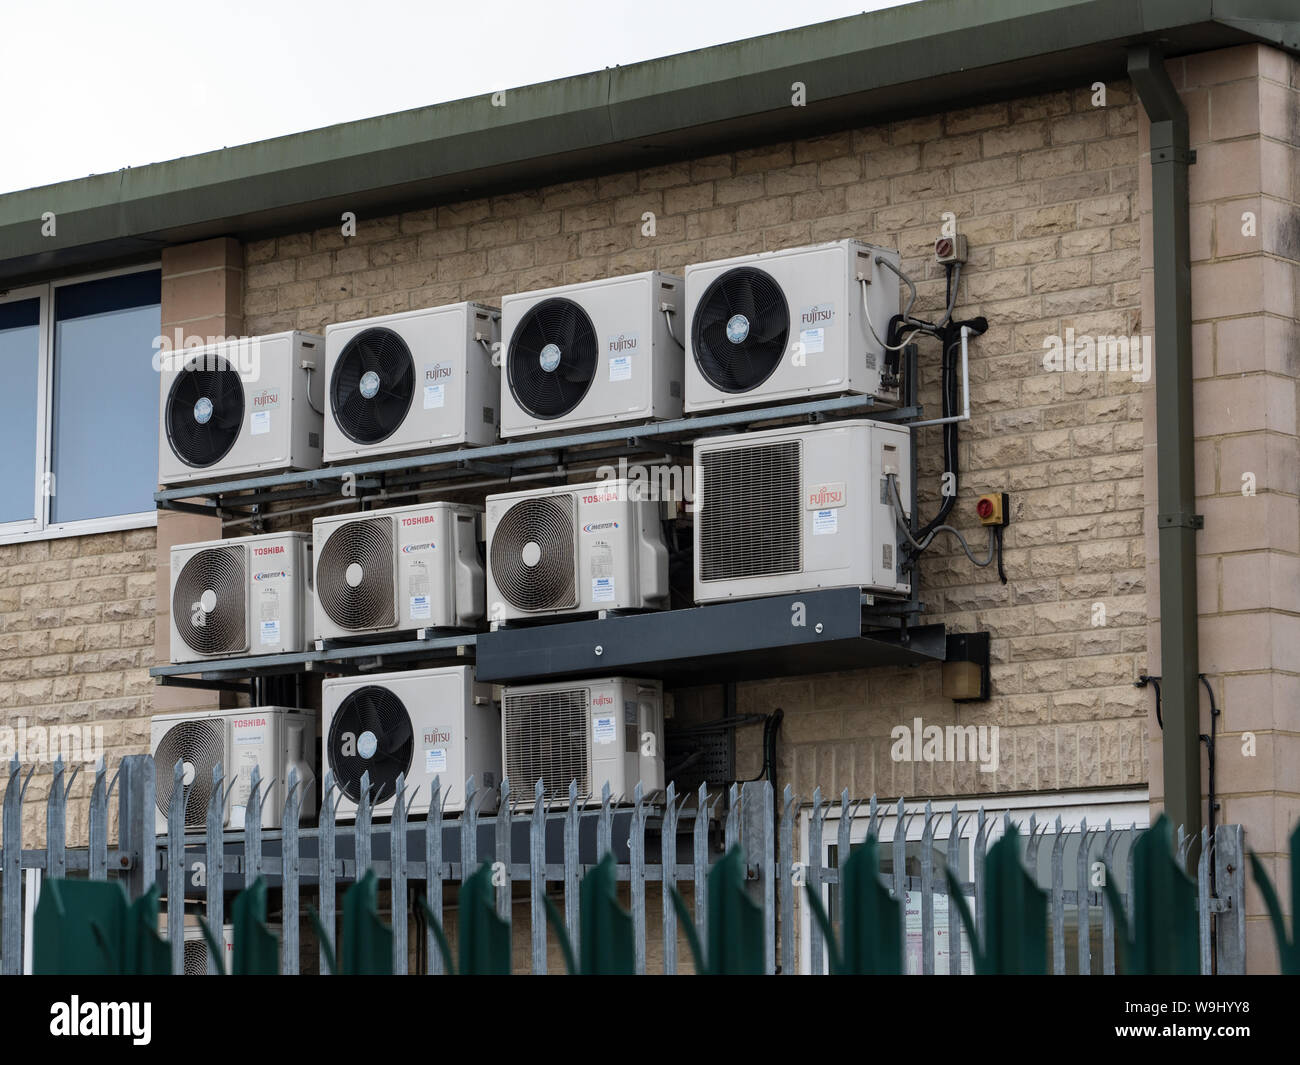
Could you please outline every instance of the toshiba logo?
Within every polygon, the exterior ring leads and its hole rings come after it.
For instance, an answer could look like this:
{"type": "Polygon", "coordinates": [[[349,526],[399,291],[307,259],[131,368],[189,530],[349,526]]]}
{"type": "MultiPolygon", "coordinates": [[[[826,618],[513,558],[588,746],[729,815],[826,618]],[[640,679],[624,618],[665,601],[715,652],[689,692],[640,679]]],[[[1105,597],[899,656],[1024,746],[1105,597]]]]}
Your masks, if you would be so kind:
{"type": "Polygon", "coordinates": [[[267,723],[266,719],[262,718],[235,718],[232,723],[235,728],[259,727],[264,727],[267,723]]]}
{"type": "Polygon", "coordinates": [[[263,556],[279,554],[285,553],[285,548],[281,545],[266,547],[255,547],[253,550],[254,555],[259,557],[263,556]]]}
{"type": "Polygon", "coordinates": [[[409,526],[435,523],[435,515],[421,515],[402,519],[402,526],[409,526]]]}
{"type": "Polygon", "coordinates": [[[581,502],[585,504],[600,503],[614,501],[619,501],[621,497],[618,491],[586,495],[581,497],[581,502]]]}

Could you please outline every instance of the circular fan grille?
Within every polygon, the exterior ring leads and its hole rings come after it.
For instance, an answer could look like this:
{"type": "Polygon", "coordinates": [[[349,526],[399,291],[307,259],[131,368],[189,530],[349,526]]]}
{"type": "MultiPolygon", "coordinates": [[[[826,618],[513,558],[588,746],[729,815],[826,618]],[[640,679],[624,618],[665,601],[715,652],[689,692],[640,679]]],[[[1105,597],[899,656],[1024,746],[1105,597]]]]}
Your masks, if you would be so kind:
{"type": "Polygon", "coordinates": [[[330,386],[331,408],[336,422],[343,433],[355,443],[372,444],[386,439],[403,423],[411,404],[415,390],[415,367],[409,348],[399,334],[388,328],[367,328],[346,343],[333,369],[330,386]]]}
{"type": "Polygon", "coordinates": [[[746,392],[761,384],[777,369],[784,355],[790,328],[789,312],[782,289],[768,273],[751,267],[739,267],[723,273],[709,285],[694,312],[691,339],[694,358],[703,376],[716,388],[731,393],[746,392]]]}
{"type": "Polygon", "coordinates": [[[184,942],[183,965],[183,975],[205,975],[207,971],[207,949],[205,941],[201,939],[188,939],[184,942]]]}
{"type": "Polygon", "coordinates": [[[327,745],[329,765],[342,791],[353,802],[360,801],[362,773],[369,772],[373,801],[380,802],[395,795],[398,774],[409,773],[414,745],[414,737],[410,717],[402,701],[388,688],[372,685],[352,691],[343,699],[331,722],[327,745]]]}
{"type": "Polygon", "coordinates": [[[220,725],[208,720],[196,719],[178,722],[163,735],[154,753],[156,768],[156,801],[158,809],[165,818],[168,813],[173,791],[175,763],[180,760],[186,766],[184,808],[186,829],[205,827],[214,766],[224,758],[224,735],[220,725]]]}
{"type": "Polygon", "coordinates": [[[328,617],[336,624],[347,629],[379,628],[396,624],[392,519],[386,517],[346,522],[330,533],[320,551],[316,565],[318,601],[328,617]]]}
{"type": "Polygon", "coordinates": [[[516,608],[531,611],[576,606],[574,569],[575,559],[572,500],[569,496],[524,499],[510,507],[496,524],[491,541],[490,562],[493,578],[501,594],[516,608]]]}
{"type": "Polygon", "coordinates": [[[191,650],[204,655],[231,653],[243,650],[247,643],[245,606],[246,582],[243,554],[239,548],[210,548],[199,551],[186,561],[177,577],[173,591],[172,610],[175,627],[184,642],[191,650]]]}
{"type": "Polygon", "coordinates": [[[172,452],[187,465],[201,468],[211,466],[226,456],[234,445],[241,431],[245,407],[244,391],[238,372],[223,358],[211,356],[198,356],[178,372],[169,391],[165,406],[164,425],[172,452]]]}
{"type": "Polygon", "coordinates": [[[594,379],[598,362],[598,344],[595,330],[586,312],[572,300],[552,297],[527,310],[513,331],[507,356],[507,374],[512,395],[526,411],[538,418],[553,419],[570,413],[586,395],[594,379]]]}

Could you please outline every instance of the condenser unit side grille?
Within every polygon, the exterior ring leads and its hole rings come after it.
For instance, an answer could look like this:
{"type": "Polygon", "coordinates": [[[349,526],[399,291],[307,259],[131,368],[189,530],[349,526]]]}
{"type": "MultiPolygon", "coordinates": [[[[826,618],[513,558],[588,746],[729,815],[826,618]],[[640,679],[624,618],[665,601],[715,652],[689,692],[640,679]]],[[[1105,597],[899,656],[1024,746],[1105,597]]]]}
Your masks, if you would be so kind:
{"type": "Polygon", "coordinates": [[[339,627],[350,630],[382,629],[396,624],[395,595],[394,529],[392,517],[384,516],[345,522],[331,530],[320,549],[316,565],[317,596],[324,613],[339,627]]]}
{"type": "Polygon", "coordinates": [[[184,563],[175,581],[172,598],[174,628],[188,648],[199,654],[212,655],[235,653],[247,648],[246,594],[247,582],[244,549],[237,547],[217,547],[197,551],[184,563]]]}
{"type": "Polygon", "coordinates": [[[801,572],[802,566],[802,513],[801,444],[798,440],[754,446],[741,446],[705,451],[701,456],[700,515],[700,575],[705,582],[801,572]]]}
{"type": "Polygon", "coordinates": [[[503,706],[503,726],[505,733],[505,774],[519,792],[531,796],[536,781],[541,778],[547,800],[567,798],[570,781],[577,780],[580,795],[589,789],[588,709],[590,692],[584,688],[532,692],[506,693],[503,706]]]}
{"type": "Polygon", "coordinates": [[[575,501],[571,494],[523,498],[507,509],[495,526],[491,540],[489,562],[495,583],[501,595],[516,609],[531,611],[570,608],[577,605],[576,582],[575,501]]]}

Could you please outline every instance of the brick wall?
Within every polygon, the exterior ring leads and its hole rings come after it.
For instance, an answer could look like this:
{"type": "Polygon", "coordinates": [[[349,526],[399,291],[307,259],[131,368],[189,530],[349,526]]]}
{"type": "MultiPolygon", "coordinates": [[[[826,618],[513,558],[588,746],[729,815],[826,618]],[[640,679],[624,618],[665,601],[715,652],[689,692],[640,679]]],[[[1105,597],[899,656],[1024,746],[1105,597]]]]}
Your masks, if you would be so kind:
{"type": "MultiPolygon", "coordinates": [[[[1248,842],[1264,864],[1283,899],[1290,899],[1288,837],[1300,817],[1300,671],[1295,650],[1300,633],[1300,424],[1297,420],[1300,336],[1295,325],[1300,269],[1300,190],[1294,182],[1300,157],[1300,64],[1280,51],[1260,46],[1243,46],[1172,62],[1169,71],[1188,111],[1190,141],[1198,156],[1189,173],[1193,336],[1192,345],[1197,510],[1206,526],[1196,535],[1200,661],[1220,709],[1216,762],[1217,822],[1245,824],[1248,842]]],[[[1152,593],[1149,635],[1152,673],[1160,673],[1158,577],[1155,553],[1155,412],[1148,409],[1146,532],[1152,593]]],[[[1247,892],[1247,953],[1251,971],[1276,971],[1276,946],[1253,878],[1247,892]]],[[[1164,785],[1159,730],[1152,719],[1151,794],[1154,809],[1163,805],[1164,785]]],[[[1150,189],[1145,158],[1139,202],[1145,243],[1150,242],[1150,189]]],[[[1209,698],[1201,697],[1201,733],[1211,732],[1209,698]]],[[[1208,762],[1202,757],[1202,794],[1209,796],[1208,762]]],[[[1147,128],[1143,121],[1141,151],[1148,153],[1147,128]]],[[[1150,277],[1150,256],[1145,255],[1143,276],[1150,277]]]]}
{"type": "MultiPolygon", "coordinates": [[[[0,724],[14,729],[73,725],[102,730],[103,751],[111,774],[122,756],[148,750],[152,684],[147,668],[153,663],[155,529],[138,530],[0,546],[0,724]]],[[[45,834],[45,800],[52,777],[49,759],[28,759],[37,769],[28,789],[24,815],[24,846],[42,846],[45,834]]],[[[71,793],[68,810],[69,843],[83,845],[87,842],[88,804],[94,766],[83,765],[71,793]]]]}
{"type": "MultiPolygon", "coordinates": [[[[679,272],[691,262],[852,236],[899,248],[906,271],[919,279],[921,314],[942,307],[945,281],[929,257],[944,212],[953,211],[972,248],[959,288],[959,316],[986,314],[992,327],[973,347],[972,422],[962,427],[960,499],[953,520],[969,529],[974,494],[990,488],[1011,491],[1014,517],[1006,538],[1006,587],[991,569],[977,570],[947,541],[928,552],[921,583],[932,617],[960,630],[987,629],[993,634],[994,699],[960,707],[941,697],[939,669],[882,670],[742,685],[740,711],[785,710],[780,772],[806,798],[816,784],[835,792],[925,795],[1141,784],[1146,781],[1146,698],[1131,685],[1144,662],[1146,612],[1140,387],[1125,375],[1067,375],[1043,372],[1043,337],[1072,327],[1079,333],[1127,335],[1140,329],[1137,112],[1127,84],[1111,84],[1104,107],[1093,107],[1090,91],[1057,93],[505,195],[359,221],[355,238],[331,228],[246,245],[244,314],[250,334],[301,328],[467,299],[498,303],[502,294],[654,268],[679,272]],[[1002,767],[987,775],[966,764],[896,764],[889,759],[889,729],[919,716],[928,724],[999,724],[1002,767]],[[1092,625],[1096,602],[1106,605],[1106,625],[1092,625]],[[643,234],[644,213],[655,214],[654,236],[643,234]]],[[[921,435],[922,513],[938,507],[941,448],[938,429],[921,435]]],[[[923,402],[937,414],[937,343],[923,345],[923,402]]],[[[761,765],[759,729],[738,737],[738,774],[753,775],[761,765]]],[[[685,716],[713,713],[717,690],[682,692],[677,705],[685,716]]]]}

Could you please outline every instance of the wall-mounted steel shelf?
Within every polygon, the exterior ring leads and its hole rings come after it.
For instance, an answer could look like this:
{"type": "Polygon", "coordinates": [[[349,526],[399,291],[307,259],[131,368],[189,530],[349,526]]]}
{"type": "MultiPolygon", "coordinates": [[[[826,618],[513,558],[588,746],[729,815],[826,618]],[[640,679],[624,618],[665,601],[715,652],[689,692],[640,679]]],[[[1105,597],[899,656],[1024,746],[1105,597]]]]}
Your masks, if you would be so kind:
{"type": "Polygon", "coordinates": [[[876,627],[858,589],[840,588],[662,612],[535,626],[506,627],[479,636],[477,661],[478,679],[497,683],[611,673],[658,677],[673,683],[716,683],[726,680],[765,678],[944,660],[946,651],[944,625],[876,627]]]}
{"type": "Polygon", "coordinates": [[[241,680],[252,677],[311,672],[349,673],[370,672],[415,661],[439,659],[472,659],[479,634],[467,632],[455,635],[333,647],[321,650],[275,655],[245,657],[151,667],[150,672],[156,683],[171,686],[242,690],[241,680]]]}
{"type": "Polygon", "coordinates": [[[449,489],[465,478],[501,478],[541,472],[575,462],[588,463],[688,446],[689,441],[716,430],[747,429],[760,423],[799,418],[814,420],[864,414],[881,421],[905,421],[920,416],[920,406],[876,409],[870,396],[847,396],[747,410],[735,410],[638,425],[630,425],[542,438],[531,438],[483,447],[397,456],[318,469],[249,477],[171,488],[154,493],[158,508],[204,513],[326,495],[341,495],[346,484],[350,498],[362,499],[395,485],[437,482],[449,489]]]}
{"type": "Polygon", "coordinates": [[[244,678],[301,672],[370,672],[415,661],[473,658],[481,680],[497,683],[619,672],[660,678],[673,683],[705,683],[793,675],[945,660],[945,627],[914,623],[922,607],[913,601],[870,603],[857,588],[839,588],[676,610],[500,628],[493,632],[331,648],[317,651],[152,667],[149,673],[161,684],[218,688],[233,686],[244,678]]]}

